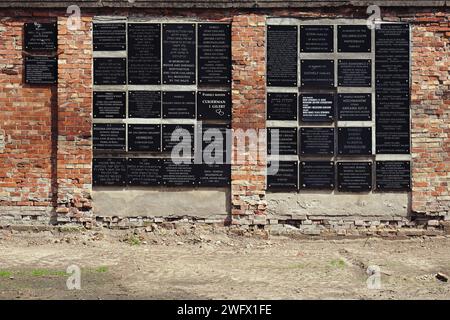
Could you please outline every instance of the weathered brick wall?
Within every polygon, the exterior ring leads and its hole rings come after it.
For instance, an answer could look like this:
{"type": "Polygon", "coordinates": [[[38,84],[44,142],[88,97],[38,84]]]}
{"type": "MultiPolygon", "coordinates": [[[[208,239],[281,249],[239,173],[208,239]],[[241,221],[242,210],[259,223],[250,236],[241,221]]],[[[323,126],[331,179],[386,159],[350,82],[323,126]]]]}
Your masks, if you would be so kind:
{"type": "Polygon", "coordinates": [[[44,207],[52,207],[54,188],[52,156],[55,150],[51,140],[53,123],[52,114],[56,108],[56,101],[55,96],[56,86],[27,86],[22,83],[23,58],[25,54],[22,50],[23,25],[26,19],[0,18],[0,128],[2,144],[0,148],[0,200],[1,212],[5,213],[7,207],[18,207],[17,212],[31,211],[44,207]]]}
{"type": "Polygon", "coordinates": [[[412,209],[417,212],[433,214],[448,214],[450,206],[450,40],[450,29],[449,20],[450,16],[448,12],[416,16],[414,23],[412,45],[412,144],[413,170],[413,205],[412,209]]]}
{"type": "MultiPolygon", "coordinates": [[[[80,28],[73,30],[68,30],[68,22],[66,17],[58,17],[58,41],[59,57],[58,91],[57,134],[57,181],[58,185],[57,202],[58,206],[57,213],[77,218],[89,217],[92,206],[90,201],[92,185],[91,180],[92,158],[92,71],[92,38],[91,17],[82,17],[80,28]]],[[[64,220],[60,215],[59,219],[64,220]]]]}
{"type": "MultiPolygon", "coordinates": [[[[233,72],[232,101],[233,105],[232,120],[232,129],[241,131],[265,129],[265,27],[265,16],[253,14],[249,15],[238,15],[233,18],[232,29],[232,54],[233,72]]],[[[234,158],[235,162],[232,166],[232,215],[237,224],[241,218],[253,219],[253,215],[257,219],[260,214],[264,213],[266,207],[265,196],[265,170],[266,166],[265,159],[258,157],[259,153],[258,146],[246,144],[246,158],[237,159],[237,144],[243,141],[234,140],[234,158]]],[[[265,153],[265,149],[261,153],[265,153]]]]}
{"type": "MultiPolygon", "coordinates": [[[[233,116],[232,125],[234,129],[265,129],[265,20],[267,16],[289,16],[299,18],[329,17],[366,18],[365,8],[338,8],[251,11],[183,10],[149,10],[115,9],[111,11],[83,11],[82,28],[76,31],[67,30],[65,11],[52,11],[4,10],[0,14],[0,212],[16,208],[58,208],[58,217],[90,218],[91,212],[90,193],[91,189],[91,134],[92,82],[91,17],[96,14],[109,15],[174,16],[197,20],[232,21],[233,44],[233,116]],[[25,86],[22,80],[22,24],[31,20],[45,21],[45,19],[58,20],[59,72],[58,86],[48,87],[25,86]]],[[[412,138],[413,178],[412,209],[420,213],[447,214],[450,206],[450,183],[449,56],[449,9],[401,8],[381,13],[383,17],[392,21],[398,20],[409,21],[413,24],[412,87],[412,138]]],[[[265,158],[257,163],[246,162],[232,166],[232,214],[235,222],[246,220],[256,222],[264,219],[265,205],[265,158]]]]}

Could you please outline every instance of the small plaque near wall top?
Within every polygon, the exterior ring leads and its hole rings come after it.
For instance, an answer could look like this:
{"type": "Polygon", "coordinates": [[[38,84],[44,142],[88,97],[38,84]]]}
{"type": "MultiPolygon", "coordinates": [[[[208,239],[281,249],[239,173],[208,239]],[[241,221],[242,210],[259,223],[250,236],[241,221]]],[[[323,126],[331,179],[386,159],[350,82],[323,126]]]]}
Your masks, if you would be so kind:
{"type": "Polygon", "coordinates": [[[301,53],[330,53],[334,51],[334,25],[301,25],[300,28],[300,49],[301,53]]]}
{"type": "Polygon", "coordinates": [[[371,31],[366,25],[338,25],[338,52],[371,52],[371,46],[372,42],[371,31]]]}
{"type": "Polygon", "coordinates": [[[126,50],[126,23],[93,23],[93,47],[94,51],[111,51],[126,50]]]}
{"type": "Polygon", "coordinates": [[[26,51],[41,50],[52,50],[52,51],[57,49],[57,23],[43,23],[34,22],[30,23],[24,23],[24,46],[26,51]]]}

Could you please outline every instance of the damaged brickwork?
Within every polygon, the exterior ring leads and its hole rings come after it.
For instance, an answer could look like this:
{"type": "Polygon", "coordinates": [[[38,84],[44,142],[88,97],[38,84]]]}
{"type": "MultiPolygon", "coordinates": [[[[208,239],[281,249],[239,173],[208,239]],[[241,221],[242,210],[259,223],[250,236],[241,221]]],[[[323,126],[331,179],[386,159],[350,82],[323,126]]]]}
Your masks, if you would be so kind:
{"type": "Polygon", "coordinates": [[[0,105],[0,225],[20,224],[83,223],[88,226],[122,227],[144,227],[148,224],[185,220],[192,223],[235,224],[245,228],[264,228],[275,231],[290,225],[297,232],[312,235],[332,233],[342,235],[380,235],[401,232],[411,235],[437,234],[446,230],[450,200],[450,129],[449,62],[450,14],[447,6],[435,7],[418,6],[382,8],[383,20],[410,22],[412,29],[411,95],[412,139],[412,172],[411,213],[409,217],[383,216],[333,216],[324,211],[322,215],[277,213],[275,208],[270,208],[265,189],[265,159],[232,166],[232,179],[229,217],[211,219],[180,216],[174,217],[154,217],[136,216],[124,217],[96,215],[92,197],[92,18],[97,15],[122,16],[159,16],[206,21],[224,21],[232,23],[233,103],[232,128],[237,129],[264,129],[266,125],[265,104],[265,53],[266,21],[268,17],[290,17],[298,19],[333,18],[367,18],[366,7],[344,6],[332,9],[317,7],[246,9],[157,9],[107,8],[82,10],[81,28],[75,31],[67,29],[65,9],[14,8],[2,9],[0,16],[0,105]],[[58,25],[58,59],[59,73],[58,84],[53,86],[28,86],[23,83],[23,23],[33,21],[56,21],[58,25]]]}

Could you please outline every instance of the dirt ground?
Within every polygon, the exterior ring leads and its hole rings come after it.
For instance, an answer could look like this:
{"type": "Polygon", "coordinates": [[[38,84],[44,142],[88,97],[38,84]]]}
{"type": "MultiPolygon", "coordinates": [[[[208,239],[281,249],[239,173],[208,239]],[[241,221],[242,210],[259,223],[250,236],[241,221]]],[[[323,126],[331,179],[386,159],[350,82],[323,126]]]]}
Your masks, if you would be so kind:
{"type": "Polygon", "coordinates": [[[346,239],[330,240],[309,240],[280,236],[235,234],[228,229],[185,226],[172,230],[157,228],[148,231],[88,231],[71,228],[40,232],[0,230],[0,299],[450,299],[450,283],[435,278],[437,273],[450,274],[450,237],[418,238],[407,240],[385,240],[374,238],[351,240],[346,239]],[[70,264],[81,268],[81,290],[68,290],[66,286],[68,275],[65,271],[70,264]],[[374,265],[381,269],[380,289],[369,289],[367,285],[367,268],[374,265]]]}

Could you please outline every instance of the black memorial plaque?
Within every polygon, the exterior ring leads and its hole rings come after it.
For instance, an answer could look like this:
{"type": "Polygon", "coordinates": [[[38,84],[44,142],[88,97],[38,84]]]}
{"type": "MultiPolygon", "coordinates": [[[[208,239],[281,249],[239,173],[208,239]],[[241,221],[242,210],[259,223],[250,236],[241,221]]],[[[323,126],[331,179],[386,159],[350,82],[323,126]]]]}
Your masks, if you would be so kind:
{"type": "Polygon", "coordinates": [[[177,145],[184,150],[184,149],[188,149],[192,152],[194,149],[194,125],[176,124],[164,124],[162,127],[162,150],[165,152],[172,152],[173,148],[177,145]]]}
{"type": "Polygon", "coordinates": [[[267,129],[267,150],[268,154],[273,155],[296,155],[298,143],[297,144],[298,136],[297,127],[274,127],[267,129]]]}
{"type": "Polygon", "coordinates": [[[227,85],[231,83],[231,24],[210,23],[206,24],[198,24],[198,80],[199,84],[218,85],[227,85]]]}
{"type": "Polygon", "coordinates": [[[25,70],[24,79],[26,84],[35,85],[41,85],[56,84],[58,77],[58,66],[56,57],[34,56],[26,56],[25,59],[25,70]]]}
{"type": "Polygon", "coordinates": [[[128,118],[161,118],[161,91],[128,91],[128,118]]]}
{"type": "Polygon", "coordinates": [[[105,92],[101,91],[94,91],[93,96],[93,118],[107,118],[114,119],[125,118],[126,100],[126,92],[109,91],[105,92]]]}
{"type": "Polygon", "coordinates": [[[322,189],[333,190],[335,187],[335,167],[334,162],[326,161],[300,161],[300,189],[322,189]]]}
{"type": "Polygon", "coordinates": [[[231,183],[231,165],[227,164],[197,164],[196,167],[196,177],[198,186],[209,187],[220,187],[229,186],[231,183]]]}
{"type": "Polygon", "coordinates": [[[385,116],[376,117],[376,154],[408,154],[410,151],[410,121],[409,117],[400,117],[390,118],[385,116]]]}
{"type": "Polygon", "coordinates": [[[158,186],[162,184],[162,168],[163,160],[154,158],[129,158],[127,165],[127,184],[131,186],[158,186]]]}
{"type": "Polygon", "coordinates": [[[156,85],[161,84],[161,24],[143,23],[130,23],[128,26],[128,84],[139,85],[156,85]]]}
{"type": "Polygon", "coordinates": [[[277,162],[268,162],[267,185],[268,190],[298,190],[298,161],[279,161],[277,162]]]}
{"type": "Polygon", "coordinates": [[[125,144],[126,136],[126,129],[124,124],[104,124],[95,123],[93,126],[93,150],[126,150],[125,144]]]}
{"type": "Polygon", "coordinates": [[[338,94],[338,119],[344,121],[370,121],[372,118],[372,95],[369,93],[345,93],[341,94],[338,94]]]}
{"type": "Polygon", "coordinates": [[[342,127],[338,129],[338,155],[372,155],[372,129],[369,127],[342,127]]]}
{"type": "Polygon", "coordinates": [[[227,163],[231,163],[231,138],[230,125],[222,124],[208,124],[202,123],[201,128],[202,135],[201,136],[201,143],[197,144],[202,146],[202,156],[203,162],[210,164],[215,163],[220,164],[227,163]]]}
{"type": "Polygon", "coordinates": [[[181,85],[196,84],[196,39],[195,24],[163,24],[163,84],[179,84],[181,85]]]}
{"type": "Polygon", "coordinates": [[[376,152],[379,154],[406,154],[410,153],[410,102],[409,83],[410,33],[408,24],[382,24],[375,32],[375,61],[376,83],[376,152]]]}
{"type": "Polygon", "coordinates": [[[297,72],[298,60],[298,26],[280,26],[269,25],[267,28],[267,86],[273,86],[288,87],[297,86],[298,70],[297,72]]]}
{"type": "MultiPolygon", "coordinates": [[[[170,159],[165,159],[163,163],[162,176],[163,185],[168,186],[191,186],[191,187],[196,185],[196,178],[195,165],[191,163],[185,163],[177,162],[181,159],[174,159],[174,162],[170,159]]],[[[186,159],[183,161],[191,161],[186,159]]]]}
{"type": "Polygon", "coordinates": [[[338,85],[344,87],[371,87],[372,83],[372,64],[371,60],[363,59],[339,59],[338,64],[338,85]]]}
{"type": "Polygon", "coordinates": [[[297,93],[267,93],[267,120],[297,120],[297,93]]]}
{"type": "Polygon", "coordinates": [[[317,59],[313,60],[301,60],[301,87],[322,88],[330,88],[334,87],[334,60],[326,60],[317,59]]]}
{"type": "Polygon", "coordinates": [[[126,186],[127,162],[125,158],[93,158],[93,186],[126,186]]]}
{"type": "Polygon", "coordinates": [[[372,39],[371,34],[371,30],[365,25],[338,25],[338,52],[371,52],[372,39]]]}
{"type": "Polygon", "coordinates": [[[200,120],[229,120],[231,117],[231,92],[227,91],[199,91],[197,94],[197,118],[200,120]]]}
{"type": "Polygon", "coordinates": [[[411,180],[410,161],[376,161],[376,185],[378,190],[383,191],[409,191],[411,188],[411,180]]]}
{"type": "Polygon", "coordinates": [[[44,23],[32,22],[30,23],[24,23],[24,46],[26,51],[53,50],[57,49],[57,23],[44,23]]]}
{"type": "Polygon", "coordinates": [[[328,122],[333,121],[334,117],[335,102],[335,98],[334,94],[301,94],[299,101],[300,113],[300,117],[301,121],[306,122],[328,122]]]}
{"type": "Polygon", "coordinates": [[[94,58],[94,85],[126,85],[126,58],[94,58]]]}
{"type": "Polygon", "coordinates": [[[338,162],[337,165],[338,169],[337,171],[338,179],[337,177],[338,190],[344,192],[367,192],[372,190],[372,162],[338,162]]]}
{"type": "Polygon", "coordinates": [[[128,151],[146,151],[157,152],[161,151],[161,126],[153,124],[128,124],[128,151]]]}
{"type": "Polygon", "coordinates": [[[381,24],[375,31],[375,66],[377,87],[380,88],[389,89],[393,87],[405,88],[409,88],[409,72],[410,42],[410,32],[408,24],[381,24]]]}
{"type": "Polygon", "coordinates": [[[300,151],[302,155],[326,155],[330,156],[334,155],[334,128],[309,127],[305,127],[300,129],[300,151]]]}
{"type": "Polygon", "coordinates": [[[126,49],[126,23],[93,23],[93,47],[94,51],[117,51],[126,49]]]}
{"type": "Polygon", "coordinates": [[[330,53],[334,51],[334,26],[330,25],[301,25],[300,28],[300,49],[302,53],[330,53]]]}
{"type": "Polygon", "coordinates": [[[196,114],[195,110],[196,108],[196,99],[194,91],[170,91],[166,92],[163,92],[162,99],[163,118],[170,119],[182,118],[187,119],[191,119],[195,118],[196,114]]]}

